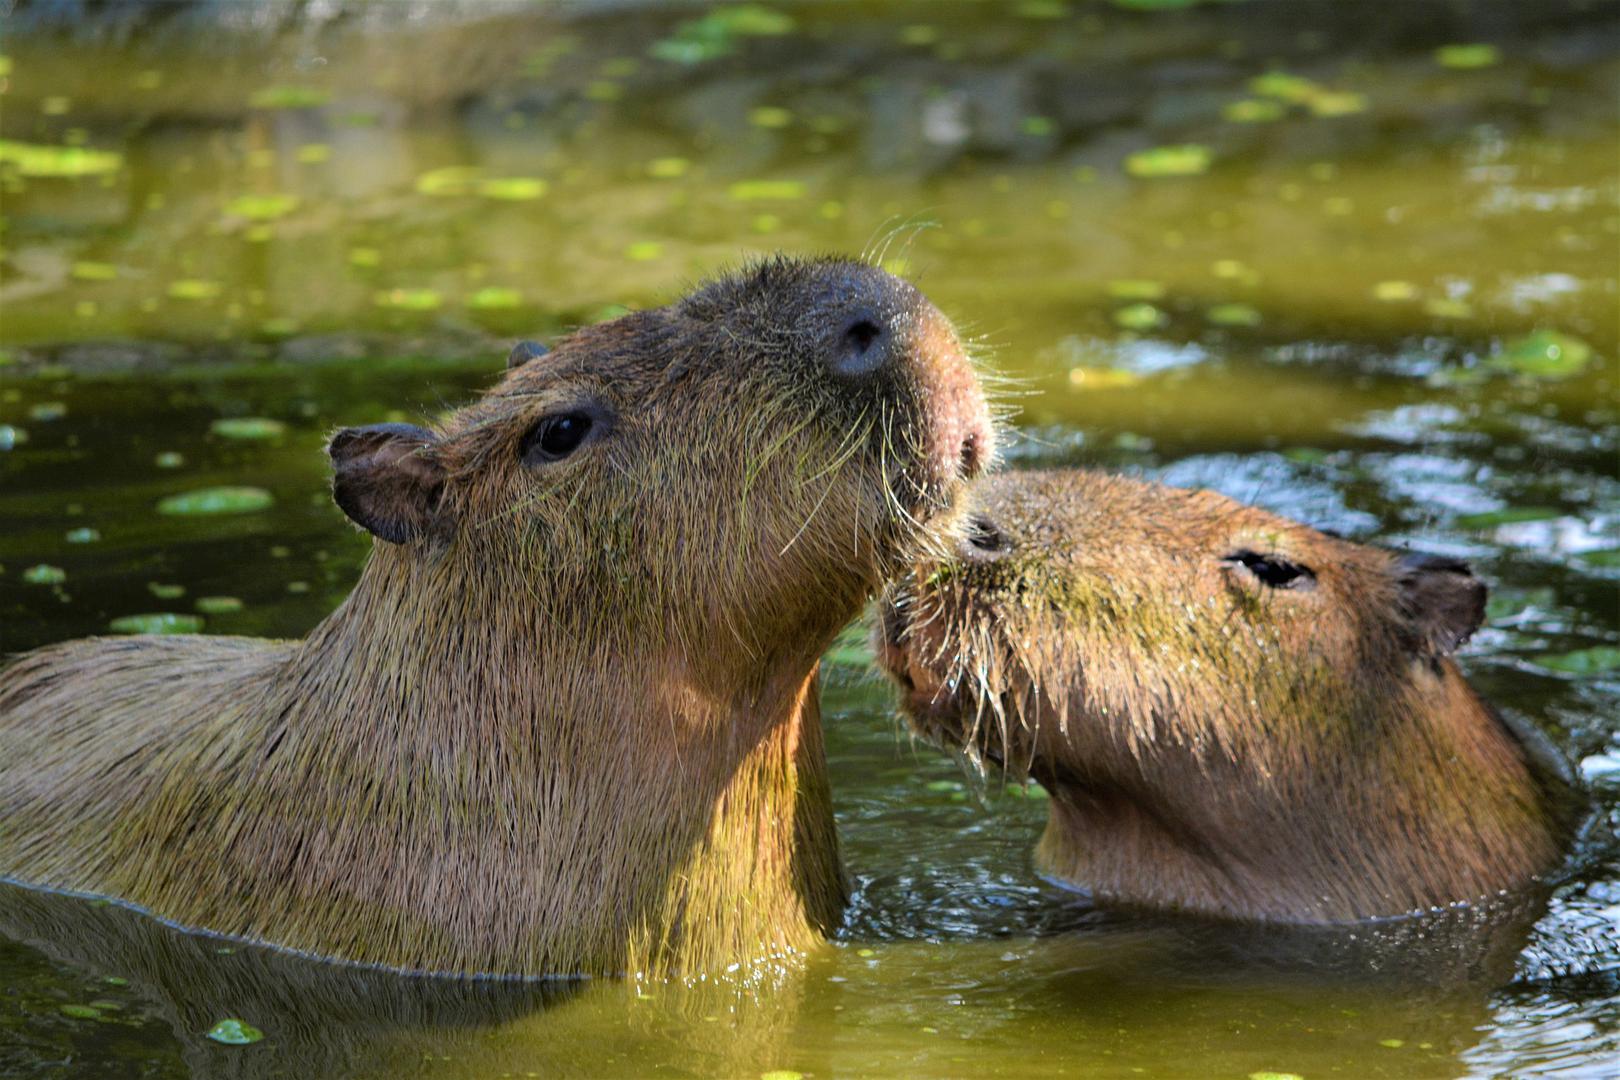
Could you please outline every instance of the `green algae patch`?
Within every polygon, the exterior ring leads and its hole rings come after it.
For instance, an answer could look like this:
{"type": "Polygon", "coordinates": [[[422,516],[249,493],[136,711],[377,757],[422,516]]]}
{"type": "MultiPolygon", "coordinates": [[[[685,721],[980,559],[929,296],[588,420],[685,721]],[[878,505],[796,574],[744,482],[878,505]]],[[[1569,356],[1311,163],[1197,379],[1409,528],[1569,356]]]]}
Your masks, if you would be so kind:
{"type": "Polygon", "coordinates": [[[59,585],[66,581],[67,575],[65,569],[49,564],[38,564],[28,568],[22,572],[22,579],[26,584],[50,586],[59,585]]]}
{"type": "Polygon", "coordinates": [[[1128,305],[1114,312],[1113,321],[1121,328],[1138,331],[1145,331],[1159,328],[1165,321],[1165,314],[1152,303],[1140,302],[1128,305]]]}
{"type": "Polygon", "coordinates": [[[1158,178],[1181,177],[1201,175],[1207,172],[1213,161],[1212,151],[1206,146],[1195,144],[1159,147],[1134,153],[1126,157],[1125,168],[1129,175],[1140,178],[1158,178]]]}
{"type": "Polygon", "coordinates": [[[437,291],[430,289],[413,289],[399,288],[376,294],[373,299],[377,306],[391,309],[424,312],[438,309],[442,304],[442,297],[437,291]]]}
{"type": "Polygon", "coordinates": [[[222,291],[222,286],[217,282],[201,279],[182,279],[173,282],[168,286],[167,295],[173,299],[197,302],[211,300],[218,297],[222,291]]]}
{"type": "Polygon", "coordinates": [[[1539,330],[1508,343],[1489,361],[1492,367],[1535,378],[1554,380],[1568,378],[1583,371],[1593,358],[1593,350],[1587,342],[1573,336],[1550,330],[1539,330]]]}
{"type": "Polygon", "coordinates": [[[1227,327],[1250,327],[1259,325],[1262,320],[1261,312],[1249,305],[1240,303],[1226,303],[1212,306],[1206,310],[1205,315],[1207,321],[1213,325],[1227,327]]]}
{"type": "Polygon", "coordinates": [[[272,419],[260,417],[219,418],[211,423],[210,432],[216,436],[235,441],[266,441],[280,438],[285,435],[287,429],[285,423],[272,419]]]}
{"type": "Polygon", "coordinates": [[[476,186],[476,193],[484,198],[505,201],[527,201],[539,199],[545,195],[549,185],[543,179],[522,177],[505,177],[479,181],[476,186]]]}
{"type": "Polygon", "coordinates": [[[273,505],[274,499],[270,492],[260,488],[243,486],[221,486],[193,490],[164,498],[157,503],[158,512],[165,515],[192,516],[220,515],[259,512],[273,505]]]}
{"type": "Polygon", "coordinates": [[[120,634],[188,634],[201,632],[204,625],[203,617],[196,615],[168,612],[139,614],[119,617],[108,622],[108,630],[120,634]]]}
{"type": "Polygon", "coordinates": [[[22,176],[30,178],[76,178],[108,175],[121,169],[124,163],[123,154],[111,151],[99,151],[80,146],[58,146],[28,143],[11,140],[0,140],[0,166],[9,166],[22,176]]]}
{"type": "Polygon", "coordinates": [[[1545,654],[1533,658],[1533,663],[1540,667],[1563,674],[1578,676],[1594,676],[1607,674],[1620,669],[1620,648],[1612,646],[1595,646],[1562,653],[1545,654]]]}
{"type": "Polygon", "coordinates": [[[225,208],[226,214],[257,222],[266,222],[276,220],[290,213],[299,206],[298,196],[283,194],[253,195],[241,195],[230,201],[225,208]]]}
{"type": "Polygon", "coordinates": [[[242,611],[246,605],[241,599],[233,596],[204,596],[196,599],[193,605],[196,611],[204,615],[215,615],[232,614],[242,611]]]}
{"type": "Polygon", "coordinates": [[[522,293],[515,288],[500,286],[487,286],[477,290],[468,299],[467,304],[470,309],[487,311],[516,309],[524,303],[522,293]]]}
{"type": "Polygon", "coordinates": [[[806,188],[802,181],[794,180],[771,180],[762,179],[736,182],[729,186],[728,192],[731,198],[738,201],[754,201],[775,200],[784,201],[801,199],[805,196],[806,188]]]}
{"type": "Polygon", "coordinates": [[[330,103],[331,95],[323,90],[302,85],[282,84],[263,88],[250,95],[249,104],[252,108],[274,110],[305,109],[320,107],[330,103]]]}
{"type": "Polygon", "coordinates": [[[248,1045],[264,1039],[264,1033],[259,1029],[239,1019],[227,1018],[219,1021],[205,1034],[210,1040],[227,1045],[248,1045]]]}
{"type": "Polygon", "coordinates": [[[1435,62],[1441,66],[1456,70],[1475,70],[1493,66],[1500,62],[1500,51],[1495,45],[1475,43],[1473,44],[1452,44],[1443,46],[1435,50],[1434,55],[1435,62]]]}
{"type": "Polygon", "coordinates": [[[1548,507],[1509,507],[1496,510],[1462,515],[1455,519],[1454,523],[1457,527],[1467,529],[1486,529],[1508,524],[1551,520],[1563,516],[1561,511],[1548,507]]]}

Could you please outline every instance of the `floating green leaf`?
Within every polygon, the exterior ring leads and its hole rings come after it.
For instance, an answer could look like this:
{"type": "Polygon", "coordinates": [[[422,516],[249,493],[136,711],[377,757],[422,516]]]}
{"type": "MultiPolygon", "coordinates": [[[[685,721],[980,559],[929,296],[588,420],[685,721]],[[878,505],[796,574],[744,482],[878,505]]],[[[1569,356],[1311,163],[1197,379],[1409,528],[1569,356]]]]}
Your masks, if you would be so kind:
{"type": "Polygon", "coordinates": [[[158,599],[177,599],[185,595],[186,589],[183,585],[167,583],[149,582],[147,586],[149,592],[158,599]]]}
{"type": "Polygon", "coordinates": [[[1462,515],[1455,519],[1454,523],[1458,528],[1469,529],[1485,529],[1507,524],[1548,520],[1555,519],[1563,516],[1561,511],[1552,507],[1509,507],[1495,510],[1462,515]]]}
{"type": "Polygon", "coordinates": [[[1347,91],[1331,91],[1325,90],[1312,96],[1307,103],[1312,114],[1319,117],[1328,118],[1350,115],[1366,111],[1369,102],[1363,94],[1347,91]]]}
{"type": "Polygon", "coordinates": [[[419,194],[438,197],[460,196],[474,194],[483,169],[475,166],[457,166],[439,167],[423,174],[417,179],[415,187],[419,194]]]}
{"type": "Polygon", "coordinates": [[[168,515],[217,515],[259,512],[273,505],[274,499],[270,492],[260,488],[241,486],[222,486],[195,490],[163,498],[157,505],[157,512],[168,515]]]}
{"type": "Polygon", "coordinates": [[[1126,170],[1130,175],[1141,178],[1177,177],[1199,175],[1208,171],[1213,159],[1212,153],[1208,147],[1195,144],[1161,147],[1137,152],[1128,156],[1125,163],[1126,170]]]}
{"type": "Polygon", "coordinates": [[[253,221],[271,221],[282,217],[296,209],[300,201],[295,195],[281,194],[255,195],[250,194],[236,197],[225,206],[225,213],[253,221]]]}
{"type": "Polygon", "coordinates": [[[1475,43],[1477,44],[1454,44],[1443,46],[1435,50],[1434,57],[1436,62],[1444,67],[1460,70],[1471,70],[1493,66],[1500,61],[1500,52],[1495,45],[1475,43]]]}
{"type": "Polygon", "coordinates": [[[1620,648],[1612,646],[1594,646],[1558,654],[1545,654],[1534,658],[1534,663],[1541,667],[1562,673],[1580,676],[1601,675],[1620,669],[1620,648]]]}
{"type": "Polygon", "coordinates": [[[201,632],[205,621],[198,615],[163,612],[159,613],[147,613],[118,617],[108,623],[108,630],[121,634],[187,634],[201,632]]]}
{"type": "Polygon", "coordinates": [[[93,150],[82,146],[59,146],[32,144],[9,140],[0,140],[0,165],[11,165],[22,176],[32,178],[74,178],[109,174],[117,171],[123,166],[123,156],[118,152],[93,150]]]}
{"type": "Polygon", "coordinates": [[[218,418],[210,424],[210,432],[218,437],[240,441],[262,441],[278,439],[286,433],[286,424],[278,420],[260,417],[218,418]]]}
{"type": "Polygon", "coordinates": [[[250,107],[262,109],[305,109],[323,106],[330,101],[331,95],[326,91],[311,87],[296,85],[274,85],[255,92],[249,99],[250,107]]]}
{"type": "Polygon", "coordinates": [[[94,1006],[85,1004],[63,1004],[58,1007],[61,1014],[75,1019],[86,1019],[93,1020],[100,1019],[102,1015],[100,1010],[94,1006]]]}
{"type": "Polygon", "coordinates": [[[1491,358],[1492,366],[1535,378],[1550,379],[1564,379],[1581,372],[1593,358],[1593,351],[1590,345],[1578,338],[1552,330],[1540,330],[1508,343],[1501,352],[1491,358]]]}
{"type": "Polygon", "coordinates": [[[206,1033],[206,1037],[216,1042],[228,1045],[247,1045],[260,1041],[264,1036],[264,1032],[241,1020],[230,1017],[218,1022],[206,1033]]]}
{"type": "Polygon", "coordinates": [[[735,182],[728,188],[731,199],[741,201],[780,200],[796,200],[804,197],[806,190],[804,182],[795,180],[775,180],[761,179],[735,182]]]}
{"type": "Polygon", "coordinates": [[[724,56],[735,50],[737,37],[778,36],[791,33],[797,26],[790,16],[759,5],[745,4],[719,5],[700,18],[679,23],[673,35],[652,45],[647,52],[655,58],[677,63],[694,64],[724,56]]]}
{"type": "Polygon", "coordinates": [[[239,598],[232,596],[204,596],[196,599],[193,606],[199,612],[205,615],[218,615],[234,613],[244,609],[244,602],[239,598]]]}
{"type": "Polygon", "coordinates": [[[1271,71],[1250,80],[1247,88],[1253,93],[1294,104],[1305,104],[1313,97],[1322,92],[1322,87],[1310,79],[1281,71],[1271,71]]]}
{"type": "Polygon", "coordinates": [[[1243,99],[1228,104],[1222,108],[1222,117],[1230,122],[1241,123],[1258,123],[1275,121],[1285,116],[1285,108],[1275,100],[1243,99]]]}
{"type": "Polygon", "coordinates": [[[67,573],[62,568],[47,564],[38,564],[23,570],[21,577],[25,583],[35,585],[58,585],[64,583],[67,578],[67,573]]]}

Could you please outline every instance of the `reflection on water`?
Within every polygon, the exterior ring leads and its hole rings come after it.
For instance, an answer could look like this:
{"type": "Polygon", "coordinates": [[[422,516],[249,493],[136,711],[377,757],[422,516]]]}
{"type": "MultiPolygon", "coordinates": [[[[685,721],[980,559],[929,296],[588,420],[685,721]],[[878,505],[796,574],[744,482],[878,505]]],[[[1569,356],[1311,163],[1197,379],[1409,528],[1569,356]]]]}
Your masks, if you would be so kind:
{"type": "Polygon", "coordinates": [[[846,857],[859,889],[841,938],[780,987],[752,998],[710,987],[439,982],[356,972],[168,930],[118,908],[0,888],[0,1073],[128,1075],[840,1075],[1171,1076],[1606,1076],[1620,1045],[1620,731],[1620,408],[1616,402],[1620,234],[1620,20],[1610,4],[1214,4],[1141,12],[1124,3],[742,5],[240,5],[205,2],[164,8],[39,3],[6,16],[0,141],[0,646],[14,651],[155,612],[201,619],[208,632],[301,635],[348,591],[367,547],[328,503],[321,439],[334,425],[425,418],[493,379],[509,342],[669,298],[688,278],[765,249],[864,251],[917,282],[975,336],[1020,410],[1009,465],[1099,465],[1221,491],[1360,538],[1466,556],[1493,587],[1488,623],[1461,658],[1482,693],[1551,733],[1594,787],[1595,815],[1536,925],[1475,915],[1354,939],[1224,931],[1100,913],[1033,876],[1028,857],[1045,812],[1039,790],[967,783],[948,759],[897,734],[888,692],[841,648],[830,666],[824,714],[846,857]],[[222,484],[268,491],[269,510],[205,518],[157,514],[160,499],[222,484]],[[266,1031],[253,1046],[220,1046],[203,1034],[230,1015],[266,1031]]]}

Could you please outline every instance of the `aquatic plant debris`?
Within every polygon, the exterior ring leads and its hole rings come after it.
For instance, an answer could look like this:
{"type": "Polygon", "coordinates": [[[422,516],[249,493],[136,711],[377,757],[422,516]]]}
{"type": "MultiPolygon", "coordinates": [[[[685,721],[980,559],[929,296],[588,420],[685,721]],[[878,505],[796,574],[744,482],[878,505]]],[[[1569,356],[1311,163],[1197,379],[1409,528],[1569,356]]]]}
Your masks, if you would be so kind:
{"type": "Polygon", "coordinates": [[[248,513],[261,511],[273,505],[274,499],[270,492],[260,488],[243,486],[222,486],[198,489],[167,497],[157,502],[158,513],[169,515],[214,515],[248,513]]]}
{"type": "Polygon", "coordinates": [[[63,1015],[76,1019],[87,1019],[94,1020],[101,1019],[102,1015],[101,1010],[92,1005],[68,1003],[59,1006],[58,1011],[63,1015]]]}
{"type": "Polygon", "coordinates": [[[216,1042],[228,1045],[248,1045],[259,1041],[264,1038],[264,1032],[240,1019],[227,1018],[219,1021],[206,1033],[206,1037],[216,1042]]]}
{"type": "Polygon", "coordinates": [[[11,140],[0,140],[0,169],[8,165],[22,176],[32,178],[74,178],[105,175],[118,171],[124,164],[123,155],[117,152],[96,150],[81,146],[58,146],[28,143],[11,140]]]}
{"type": "Polygon", "coordinates": [[[108,630],[120,634],[188,634],[201,632],[205,624],[202,616],[169,612],[131,614],[113,619],[108,623],[108,630]]]}
{"type": "Polygon", "coordinates": [[[1130,175],[1140,178],[1158,178],[1195,176],[1207,172],[1213,162],[1213,154],[1209,147],[1197,144],[1166,146],[1132,153],[1126,158],[1125,169],[1130,175]]]}

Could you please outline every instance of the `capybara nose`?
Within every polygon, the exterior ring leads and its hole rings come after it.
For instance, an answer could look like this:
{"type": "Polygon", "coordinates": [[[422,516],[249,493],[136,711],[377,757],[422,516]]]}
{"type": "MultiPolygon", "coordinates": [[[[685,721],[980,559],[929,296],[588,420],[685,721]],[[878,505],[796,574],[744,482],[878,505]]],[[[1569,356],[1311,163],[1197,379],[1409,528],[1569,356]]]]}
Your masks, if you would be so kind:
{"type": "Polygon", "coordinates": [[[1011,553],[1012,546],[1005,533],[988,517],[981,513],[974,513],[967,518],[962,536],[958,543],[958,555],[965,563],[987,563],[999,560],[1011,553]]]}
{"type": "Polygon", "coordinates": [[[895,333],[888,320],[875,310],[863,307],[847,315],[829,361],[830,370],[840,378],[852,380],[861,379],[880,371],[890,363],[894,352],[895,333]]]}

